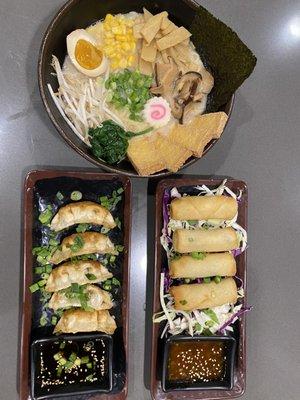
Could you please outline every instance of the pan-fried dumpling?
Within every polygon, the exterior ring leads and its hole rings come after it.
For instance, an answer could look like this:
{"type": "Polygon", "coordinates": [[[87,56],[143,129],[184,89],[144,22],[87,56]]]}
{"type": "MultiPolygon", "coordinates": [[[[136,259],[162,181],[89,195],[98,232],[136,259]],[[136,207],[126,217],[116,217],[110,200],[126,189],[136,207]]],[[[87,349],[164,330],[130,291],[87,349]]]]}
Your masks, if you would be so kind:
{"type": "Polygon", "coordinates": [[[95,225],[102,225],[107,228],[111,229],[116,226],[115,222],[109,210],[102,206],[96,203],[89,201],[83,201],[81,202],[71,203],[65,206],[61,207],[57,213],[52,220],[50,225],[51,229],[55,231],[59,231],[69,227],[73,225],[83,223],[87,223],[95,225]]]}
{"type": "Polygon", "coordinates": [[[49,308],[52,308],[53,310],[70,308],[73,307],[82,307],[82,302],[81,297],[85,302],[86,306],[94,309],[95,310],[103,310],[112,308],[113,304],[112,302],[110,293],[94,285],[86,285],[85,287],[81,287],[81,290],[80,294],[72,292],[71,289],[62,290],[53,294],[49,302],[49,308]]]}
{"type": "Polygon", "coordinates": [[[68,310],[63,313],[61,318],[58,322],[54,330],[54,333],[66,333],[89,332],[98,331],[103,332],[109,334],[113,334],[116,328],[116,323],[114,319],[107,310],[93,311],[87,311],[79,309],[73,310],[68,310]]]}
{"type": "Polygon", "coordinates": [[[113,243],[111,241],[108,236],[97,232],[83,232],[85,233],[71,235],[63,239],[61,245],[53,254],[50,259],[50,263],[57,264],[72,257],[87,254],[97,253],[102,254],[116,254],[113,243]]]}
{"type": "Polygon", "coordinates": [[[91,283],[97,283],[105,281],[113,276],[100,262],[96,261],[89,260],[85,261],[81,260],[77,262],[67,262],[59,266],[52,270],[46,284],[45,289],[48,292],[56,292],[67,288],[73,284],[71,283],[76,283],[80,285],[91,283]]]}

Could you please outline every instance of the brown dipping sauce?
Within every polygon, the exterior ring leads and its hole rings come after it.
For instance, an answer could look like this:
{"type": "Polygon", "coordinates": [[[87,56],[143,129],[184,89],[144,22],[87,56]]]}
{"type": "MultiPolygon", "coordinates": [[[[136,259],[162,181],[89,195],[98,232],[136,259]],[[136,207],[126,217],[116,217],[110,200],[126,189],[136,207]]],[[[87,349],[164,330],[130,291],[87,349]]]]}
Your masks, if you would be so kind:
{"type": "Polygon", "coordinates": [[[223,342],[212,341],[181,341],[170,343],[168,363],[168,380],[173,381],[196,382],[209,382],[218,380],[219,381],[224,379],[226,371],[226,346],[223,342]]]}

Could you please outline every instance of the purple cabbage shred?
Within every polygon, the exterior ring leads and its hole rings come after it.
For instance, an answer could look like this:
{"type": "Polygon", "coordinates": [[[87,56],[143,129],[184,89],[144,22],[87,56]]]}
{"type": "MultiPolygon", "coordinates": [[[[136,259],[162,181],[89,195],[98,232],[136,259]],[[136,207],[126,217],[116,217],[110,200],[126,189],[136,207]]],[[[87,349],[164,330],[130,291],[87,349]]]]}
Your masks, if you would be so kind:
{"type": "Polygon", "coordinates": [[[233,323],[234,320],[247,312],[251,311],[252,307],[253,306],[248,306],[244,307],[232,315],[230,319],[222,325],[218,331],[219,332],[222,334],[224,334],[226,328],[233,323]]]}

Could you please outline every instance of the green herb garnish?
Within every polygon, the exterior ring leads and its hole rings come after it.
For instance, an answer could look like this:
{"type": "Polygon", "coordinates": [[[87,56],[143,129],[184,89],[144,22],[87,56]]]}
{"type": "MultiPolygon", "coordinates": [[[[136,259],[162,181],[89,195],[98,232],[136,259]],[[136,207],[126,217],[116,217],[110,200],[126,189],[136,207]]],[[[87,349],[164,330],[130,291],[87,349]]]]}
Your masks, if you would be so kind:
{"type": "Polygon", "coordinates": [[[79,224],[76,229],[76,232],[79,233],[83,233],[91,227],[91,225],[87,224],[86,224],[82,223],[84,224],[79,224]]]}
{"type": "Polygon", "coordinates": [[[79,191],[73,191],[70,196],[71,200],[74,201],[78,201],[82,199],[82,193],[79,191]]]}
{"type": "Polygon", "coordinates": [[[152,83],[152,77],[141,73],[138,71],[130,71],[128,68],[123,71],[119,72],[110,75],[109,79],[105,82],[105,86],[109,93],[110,98],[108,101],[112,103],[117,109],[127,108],[129,111],[129,118],[135,121],[143,121],[141,113],[146,103],[152,96],[150,92],[150,88],[152,83]]]}
{"type": "Polygon", "coordinates": [[[90,280],[96,280],[97,278],[94,274],[88,273],[84,275],[86,276],[86,278],[90,280]]]}
{"type": "Polygon", "coordinates": [[[210,283],[211,282],[211,278],[209,277],[204,277],[203,280],[204,283],[210,283]]]}
{"type": "Polygon", "coordinates": [[[56,194],[56,198],[60,201],[64,199],[64,196],[63,195],[59,190],[56,194]]]}
{"type": "Polygon", "coordinates": [[[70,248],[72,252],[76,252],[80,250],[84,245],[84,241],[82,237],[79,235],[77,235],[74,239],[73,243],[71,246],[70,244],[70,248]]]}
{"type": "Polygon", "coordinates": [[[198,260],[203,260],[206,256],[206,254],[201,252],[193,252],[189,254],[192,256],[191,257],[198,260]]]}
{"type": "Polygon", "coordinates": [[[196,331],[201,331],[201,327],[200,323],[197,322],[194,327],[196,331]]]}
{"type": "Polygon", "coordinates": [[[38,218],[40,222],[44,225],[48,225],[50,222],[52,218],[53,214],[52,208],[49,204],[44,211],[40,213],[39,218],[38,218]]]}
{"type": "Polygon", "coordinates": [[[182,300],[178,302],[182,305],[186,305],[187,303],[187,301],[186,300],[182,300]]]}
{"type": "Polygon", "coordinates": [[[216,314],[213,310],[209,309],[204,310],[203,311],[214,323],[218,323],[219,322],[216,314]]]}
{"type": "Polygon", "coordinates": [[[221,276],[216,276],[213,278],[215,283],[217,284],[221,282],[222,279],[221,276]]]}

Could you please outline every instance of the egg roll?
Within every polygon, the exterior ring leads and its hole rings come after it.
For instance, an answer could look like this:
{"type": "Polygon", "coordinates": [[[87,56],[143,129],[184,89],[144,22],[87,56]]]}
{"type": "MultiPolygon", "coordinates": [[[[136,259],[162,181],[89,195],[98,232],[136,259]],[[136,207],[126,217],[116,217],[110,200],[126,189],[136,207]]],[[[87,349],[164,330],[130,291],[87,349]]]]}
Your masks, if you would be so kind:
{"type": "Polygon", "coordinates": [[[184,255],[176,259],[170,260],[169,264],[170,276],[172,278],[189,278],[193,279],[200,278],[218,276],[235,276],[236,272],[236,262],[234,256],[229,252],[224,253],[206,253],[205,258],[201,259],[196,259],[189,255],[184,255]]]}
{"type": "Polygon", "coordinates": [[[50,263],[57,264],[72,257],[87,254],[97,253],[102,254],[116,254],[113,243],[111,241],[108,236],[97,232],[83,232],[85,233],[75,234],[71,235],[63,239],[61,245],[53,254],[50,259],[50,263]]]}
{"type": "Polygon", "coordinates": [[[93,311],[87,311],[79,309],[72,309],[64,312],[61,317],[54,329],[54,333],[66,333],[89,332],[98,331],[103,332],[109,334],[113,334],[116,328],[116,323],[114,319],[107,310],[93,311]]]}
{"type": "Polygon", "coordinates": [[[96,225],[102,225],[107,228],[111,229],[116,226],[115,222],[109,210],[99,204],[89,201],[83,201],[81,202],[71,203],[65,206],[61,207],[52,220],[50,226],[51,229],[55,231],[59,231],[69,227],[76,224],[86,223],[96,225]]]}
{"type": "Polygon", "coordinates": [[[108,271],[100,262],[91,260],[83,261],[85,260],[81,260],[76,262],[66,262],[52,270],[47,281],[45,288],[46,292],[56,292],[69,287],[74,283],[81,285],[92,283],[97,283],[102,282],[112,277],[114,275],[108,271]],[[92,277],[96,279],[88,279],[92,277]]]}
{"type": "Polygon", "coordinates": [[[206,220],[210,219],[223,220],[230,220],[238,213],[238,205],[237,200],[232,197],[221,195],[217,196],[186,196],[172,200],[170,206],[170,215],[172,219],[179,220],[206,220]]]}
{"type": "MultiPolygon", "coordinates": [[[[85,294],[87,302],[86,305],[91,308],[95,310],[103,310],[112,308],[113,305],[110,293],[94,285],[87,285],[83,290],[83,294],[85,294]]],[[[82,307],[82,304],[79,298],[74,296],[66,290],[62,290],[53,294],[49,302],[49,308],[54,310],[61,309],[65,309],[73,307],[82,307]]]]}
{"type": "Polygon", "coordinates": [[[237,301],[237,287],[234,278],[224,278],[219,284],[212,281],[210,283],[190,284],[186,284],[177,286],[173,286],[170,288],[170,292],[174,299],[175,303],[174,307],[176,310],[189,311],[199,309],[203,309],[221,306],[229,303],[234,305],[237,301]]]}
{"type": "Polygon", "coordinates": [[[222,252],[231,250],[235,249],[239,247],[239,241],[236,232],[233,228],[229,227],[227,228],[221,228],[205,230],[206,229],[197,229],[193,230],[183,229],[178,229],[174,231],[173,238],[173,246],[175,251],[179,253],[202,252],[222,252]]]}

